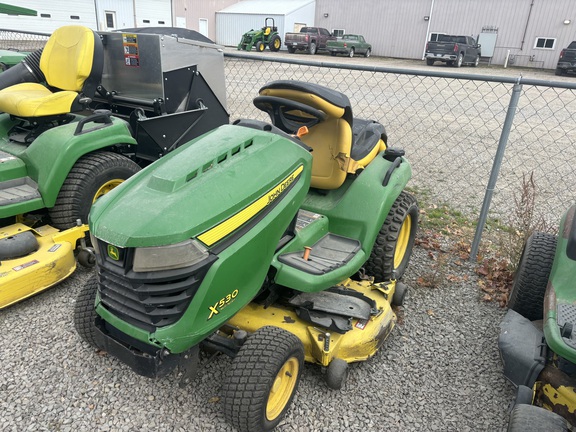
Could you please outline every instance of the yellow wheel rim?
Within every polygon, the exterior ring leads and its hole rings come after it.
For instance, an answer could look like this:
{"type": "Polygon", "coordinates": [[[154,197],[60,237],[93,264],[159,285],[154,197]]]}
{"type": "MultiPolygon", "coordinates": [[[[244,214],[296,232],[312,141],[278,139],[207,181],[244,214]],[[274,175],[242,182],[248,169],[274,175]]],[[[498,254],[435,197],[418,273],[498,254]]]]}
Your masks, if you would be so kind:
{"type": "Polygon", "coordinates": [[[299,363],[297,358],[292,357],[286,361],[278,373],[271,388],[266,409],[266,416],[268,421],[272,421],[278,417],[283,411],[290,399],[295,387],[297,381],[299,370],[299,363]]]}
{"type": "Polygon", "coordinates": [[[274,46],[277,50],[280,46],[280,40],[276,39],[274,42],[274,46]]]}
{"type": "Polygon", "coordinates": [[[404,220],[401,227],[398,237],[396,247],[394,253],[394,269],[398,268],[402,262],[406,254],[410,238],[412,224],[410,214],[404,220]]]}
{"type": "Polygon", "coordinates": [[[114,179],[105,183],[99,188],[95,194],[93,200],[93,204],[99,198],[109,192],[120,184],[125,180],[122,179],[114,179]]]}

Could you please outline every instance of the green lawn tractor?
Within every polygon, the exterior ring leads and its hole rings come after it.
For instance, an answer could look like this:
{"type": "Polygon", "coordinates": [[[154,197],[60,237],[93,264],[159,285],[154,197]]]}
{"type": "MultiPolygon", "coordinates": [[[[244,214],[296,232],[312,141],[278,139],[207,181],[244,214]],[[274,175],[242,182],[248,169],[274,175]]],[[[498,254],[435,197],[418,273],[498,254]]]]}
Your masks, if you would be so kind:
{"type": "Polygon", "coordinates": [[[75,326],[82,339],[122,360],[141,376],[160,377],[178,367],[182,384],[189,383],[199,363],[199,349],[224,353],[234,358],[221,392],[226,419],[241,431],[268,431],[281,421],[296,391],[305,361],[325,367],[327,385],[336,390],[344,384],[349,363],[367,360],[375,354],[397,322],[392,304],[401,305],[407,287],[399,281],[408,265],[417,228],[418,210],[415,198],[403,191],[411,176],[411,167],[400,149],[387,148],[385,128],[377,122],[353,118],[349,99],[343,94],[315,84],[293,81],[275,81],[263,87],[253,103],[269,114],[274,125],[254,120],[240,120],[203,135],[149,166],[96,202],[90,215],[90,230],[97,257],[97,273],[81,290],[75,306],[75,326]]]}
{"type": "Polygon", "coordinates": [[[265,26],[256,30],[252,29],[244,34],[241,39],[241,41],[238,45],[237,49],[240,50],[251,51],[254,46],[258,52],[263,52],[268,45],[270,51],[277,52],[281,47],[281,38],[277,30],[274,19],[270,17],[265,19],[265,26]]]}
{"type": "Polygon", "coordinates": [[[526,243],[513,284],[509,300],[509,310],[502,323],[499,344],[505,375],[517,388],[516,404],[510,423],[513,430],[542,431],[554,432],[567,430],[567,421],[572,429],[576,424],[576,293],[574,282],[576,278],[576,206],[572,206],[563,216],[560,223],[558,236],[545,233],[534,233],[526,243]],[[515,427],[519,425],[533,424],[530,428],[515,427]]]}
{"type": "Polygon", "coordinates": [[[32,53],[19,63],[0,74],[0,262],[0,310],[56,284],[71,274],[76,267],[75,254],[81,264],[94,264],[94,255],[85,238],[89,211],[93,202],[145,166],[187,141],[215,127],[229,122],[224,103],[223,56],[216,46],[166,35],[129,33],[97,33],[83,26],[65,26],[55,31],[42,50],[32,53]],[[202,77],[199,64],[191,63],[196,58],[209,61],[211,85],[202,77]],[[218,88],[219,96],[210,88],[218,88]]]}

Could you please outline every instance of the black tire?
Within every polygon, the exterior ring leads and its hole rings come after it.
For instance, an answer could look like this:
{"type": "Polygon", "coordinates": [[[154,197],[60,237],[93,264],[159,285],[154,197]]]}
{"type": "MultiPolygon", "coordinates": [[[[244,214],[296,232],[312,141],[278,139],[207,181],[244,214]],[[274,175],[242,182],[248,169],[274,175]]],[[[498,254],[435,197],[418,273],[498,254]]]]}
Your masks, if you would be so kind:
{"type": "Polygon", "coordinates": [[[314,55],[315,55],[317,51],[317,47],[315,42],[310,42],[309,47],[309,54],[314,55]]]}
{"type": "Polygon", "coordinates": [[[480,55],[477,55],[474,62],[472,64],[473,67],[477,67],[479,65],[480,61],[480,55]]]}
{"type": "Polygon", "coordinates": [[[371,49],[367,49],[365,53],[364,52],[364,57],[366,58],[370,57],[371,53],[371,49]]]}
{"type": "Polygon", "coordinates": [[[355,49],[352,47],[349,52],[348,55],[351,58],[353,58],[355,53],[355,49]]]}
{"type": "Polygon", "coordinates": [[[400,282],[397,282],[395,288],[391,304],[395,306],[403,306],[405,298],[407,291],[407,287],[404,283],[400,282]]]}
{"type": "Polygon", "coordinates": [[[370,256],[364,265],[367,274],[374,276],[376,282],[394,279],[401,279],[408,265],[416,234],[419,210],[416,199],[410,194],[406,192],[402,192],[394,203],[380,230],[370,256]]]}
{"type": "Polygon", "coordinates": [[[331,56],[336,56],[336,52],[332,51],[330,53],[331,56]]]}
{"type": "Polygon", "coordinates": [[[304,362],[304,349],[302,343],[295,335],[277,327],[266,326],[259,329],[248,338],[233,361],[222,387],[224,413],[228,422],[241,432],[264,431],[269,431],[275,428],[283,418],[296,392],[304,362]]]}
{"type": "Polygon", "coordinates": [[[453,63],[456,68],[460,68],[462,66],[463,62],[463,55],[464,54],[460,53],[457,58],[453,63]]]}
{"type": "Polygon", "coordinates": [[[96,259],[95,254],[93,250],[83,249],[79,251],[77,256],[77,260],[83,267],[88,268],[92,268],[94,267],[96,263],[96,259]]]}
{"type": "Polygon", "coordinates": [[[346,381],[348,374],[348,363],[342,359],[334,358],[329,364],[327,369],[325,378],[327,386],[332,389],[336,390],[340,390],[343,386],[346,381]]]}
{"type": "Polygon", "coordinates": [[[527,240],[523,250],[513,282],[508,301],[508,307],[516,311],[531,321],[538,320],[543,318],[543,307],[544,297],[550,274],[554,260],[557,240],[556,236],[545,233],[535,232],[527,240]]]}
{"type": "Polygon", "coordinates": [[[270,39],[269,46],[268,44],[270,51],[275,52],[279,51],[279,50],[281,46],[281,39],[279,35],[275,35],[270,39]]]}
{"type": "Polygon", "coordinates": [[[263,52],[265,49],[265,45],[262,41],[258,41],[255,46],[257,51],[259,52],[263,52]]]}
{"type": "Polygon", "coordinates": [[[564,76],[566,75],[566,71],[563,69],[556,68],[555,71],[555,75],[560,76],[564,76]]]}
{"type": "Polygon", "coordinates": [[[288,46],[287,48],[288,52],[292,54],[295,53],[296,49],[293,47],[288,46]]]}
{"type": "Polygon", "coordinates": [[[428,58],[426,59],[426,63],[428,66],[432,66],[434,63],[434,59],[428,58]]]}
{"type": "Polygon", "coordinates": [[[80,219],[82,223],[87,223],[89,211],[95,199],[108,191],[140,170],[139,166],[127,157],[111,152],[102,151],[88,154],[79,159],[70,171],[59,193],[53,208],[49,209],[49,214],[53,225],[60,230],[76,226],[76,220],[80,219]]]}
{"type": "Polygon", "coordinates": [[[557,414],[537,406],[521,404],[514,407],[511,413],[507,432],[565,432],[568,430],[566,420],[557,414]]]}
{"type": "Polygon", "coordinates": [[[74,309],[74,323],[76,331],[83,340],[95,348],[99,348],[97,344],[95,333],[95,320],[97,316],[95,309],[95,302],[98,283],[97,279],[95,277],[91,277],[81,288],[80,292],[77,297],[74,309]]]}

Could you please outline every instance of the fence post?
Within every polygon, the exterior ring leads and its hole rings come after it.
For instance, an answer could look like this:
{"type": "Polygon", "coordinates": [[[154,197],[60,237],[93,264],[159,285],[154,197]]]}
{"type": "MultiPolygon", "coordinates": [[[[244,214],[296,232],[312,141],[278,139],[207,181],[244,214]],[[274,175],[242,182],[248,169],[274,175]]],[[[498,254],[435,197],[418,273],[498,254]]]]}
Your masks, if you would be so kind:
{"type": "Polygon", "coordinates": [[[521,76],[514,85],[505,120],[501,133],[488,184],[478,221],[474,238],[471,246],[470,261],[476,260],[480,242],[489,211],[490,205],[494,190],[500,170],[510,132],[517,107],[519,98],[522,90],[521,76]]]}

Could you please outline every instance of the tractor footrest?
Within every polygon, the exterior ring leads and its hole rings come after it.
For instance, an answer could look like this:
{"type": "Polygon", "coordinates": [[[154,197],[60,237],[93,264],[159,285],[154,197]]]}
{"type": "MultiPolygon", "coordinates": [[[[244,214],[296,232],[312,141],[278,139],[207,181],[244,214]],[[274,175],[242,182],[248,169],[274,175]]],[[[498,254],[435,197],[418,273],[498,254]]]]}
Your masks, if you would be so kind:
{"type": "Polygon", "coordinates": [[[6,205],[23,202],[41,197],[36,183],[28,177],[24,177],[22,178],[14,179],[2,182],[0,182],[0,205],[6,205]]]}
{"type": "Polygon", "coordinates": [[[576,350],[576,305],[563,303],[559,303],[557,307],[557,323],[560,329],[562,337],[565,343],[572,348],[576,350]]]}
{"type": "Polygon", "coordinates": [[[358,240],[345,237],[330,233],[328,233],[312,246],[307,260],[303,258],[305,251],[299,251],[282,254],[278,258],[280,262],[310,274],[319,275],[324,274],[343,266],[350,261],[361,248],[361,244],[358,240]]]}

